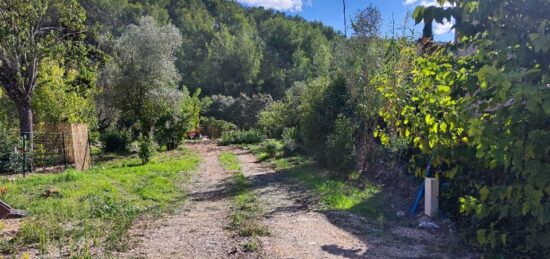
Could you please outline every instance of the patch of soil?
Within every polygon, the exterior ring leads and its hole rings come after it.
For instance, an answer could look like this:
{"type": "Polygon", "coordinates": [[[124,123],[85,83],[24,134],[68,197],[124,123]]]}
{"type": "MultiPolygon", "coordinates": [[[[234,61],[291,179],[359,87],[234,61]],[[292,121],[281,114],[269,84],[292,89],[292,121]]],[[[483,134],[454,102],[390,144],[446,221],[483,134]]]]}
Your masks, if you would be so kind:
{"type": "Polygon", "coordinates": [[[9,240],[13,238],[14,238],[22,223],[22,219],[3,219],[1,220],[0,221],[1,226],[0,235],[0,239],[3,240],[9,240]]]}

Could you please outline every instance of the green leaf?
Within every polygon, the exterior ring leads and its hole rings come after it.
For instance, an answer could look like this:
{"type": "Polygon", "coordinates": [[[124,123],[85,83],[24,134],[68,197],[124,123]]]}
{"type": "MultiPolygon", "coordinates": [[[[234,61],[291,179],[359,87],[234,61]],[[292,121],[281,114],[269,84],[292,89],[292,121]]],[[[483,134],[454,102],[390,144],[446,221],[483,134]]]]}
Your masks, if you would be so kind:
{"type": "Polygon", "coordinates": [[[446,133],[448,127],[446,123],[445,122],[441,122],[440,126],[439,124],[440,128],[440,129],[442,133],[446,133]]]}
{"type": "Polygon", "coordinates": [[[423,19],[423,15],[424,13],[425,7],[421,6],[417,6],[413,12],[412,16],[415,20],[416,25],[417,24],[421,23],[423,19]]]}
{"type": "Polygon", "coordinates": [[[443,85],[439,85],[438,88],[438,92],[445,94],[449,94],[451,92],[451,88],[449,86],[443,85]]]}
{"type": "Polygon", "coordinates": [[[477,238],[478,242],[482,245],[486,243],[487,239],[486,238],[486,231],[483,229],[478,229],[477,232],[477,238]]]}
{"type": "Polygon", "coordinates": [[[530,207],[530,203],[527,201],[525,201],[522,206],[522,213],[523,215],[527,215],[528,211],[529,213],[530,207]]]}
{"type": "Polygon", "coordinates": [[[425,121],[427,125],[432,125],[434,122],[434,118],[431,118],[433,117],[429,114],[428,113],[425,117],[425,121]]]}
{"type": "Polygon", "coordinates": [[[542,104],[543,109],[546,115],[550,115],[550,101],[544,101],[542,104]]]}
{"type": "Polygon", "coordinates": [[[480,194],[480,198],[483,202],[484,201],[488,198],[490,192],[488,188],[485,185],[484,187],[480,189],[479,194],[480,194]]]}

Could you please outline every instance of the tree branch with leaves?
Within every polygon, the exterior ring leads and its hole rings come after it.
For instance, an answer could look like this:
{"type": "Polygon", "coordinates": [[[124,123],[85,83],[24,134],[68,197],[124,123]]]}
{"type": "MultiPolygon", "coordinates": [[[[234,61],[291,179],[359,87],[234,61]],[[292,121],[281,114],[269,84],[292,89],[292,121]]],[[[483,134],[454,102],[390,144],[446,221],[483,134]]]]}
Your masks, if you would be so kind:
{"type": "Polygon", "coordinates": [[[83,44],[85,28],[83,23],[85,19],[85,12],[76,0],[5,0],[0,3],[0,84],[5,93],[16,105],[19,118],[21,136],[27,137],[32,142],[33,121],[32,102],[32,96],[37,84],[39,65],[44,58],[53,57],[76,45],[83,44]]]}

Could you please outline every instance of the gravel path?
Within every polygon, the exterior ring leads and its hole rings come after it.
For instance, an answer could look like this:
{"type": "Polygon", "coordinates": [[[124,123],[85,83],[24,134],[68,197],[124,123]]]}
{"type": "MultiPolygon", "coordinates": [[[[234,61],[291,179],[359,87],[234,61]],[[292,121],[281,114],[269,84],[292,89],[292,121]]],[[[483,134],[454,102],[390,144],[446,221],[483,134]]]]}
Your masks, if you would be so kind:
{"type": "Polygon", "coordinates": [[[399,224],[381,232],[380,227],[368,221],[364,218],[351,213],[335,211],[328,211],[319,207],[315,194],[308,192],[299,184],[289,179],[284,172],[277,172],[265,164],[258,162],[255,156],[244,150],[234,149],[239,158],[243,172],[250,180],[255,191],[264,208],[265,213],[263,223],[270,230],[270,236],[260,238],[261,242],[262,252],[265,258],[458,258],[469,257],[464,255],[457,255],[456,251],[450,251],[456,243],[452,236],[440,231],[429,231],[417,228],[416,224],[399,224]]]}
{"type": "Polygon", "coordinates": [[[292,180],[283,172],[277,172],[264,163],[258,162],[254,155],[242,149],[220,147],[210,143],[202,143],[187,146],[204,158],[188,189],[188,202],[174,214],[157,219],[145,218],[138,221],[130,231],[132,243],[129,250],[122,254],[117,254],[116,258],[427,258],[458,258],[456,252],[449,252],[453,247],[452,235],[419,229],[414,225],[401,224],[390,227],[383,231],[377,226],[363,218],[347,212],[328,211],[320,208],[316,196],[292,180]],[[264,214],[262,224],[269,229],[270,236],[260,237],[260,251],[256,253],[244,253],[241,248],[243,240],[228,229],[232,198],[230,176],[219,164],[218,157],[222,150],[227,150],[237,154],[244,174],[249,180],[263,210],[264,214]]]}
{"type": "Polygon", "coordinates": [[[229,174],[223,170],[218,160],[221,149],[213,144],[193,144],[188,147],[202,156],[202,162],[187,189],[188,195],[188,200],[185,206],[174,214],[154,220],[148,219],[139,220],[130,231],[130,236],[134,239],[130,248],[126,253],[116,256],[124,258],[227,258],[240,257],[236,251],[238,245],[231,232],[227,229],[230,211],[231,188],[229,174]]]}

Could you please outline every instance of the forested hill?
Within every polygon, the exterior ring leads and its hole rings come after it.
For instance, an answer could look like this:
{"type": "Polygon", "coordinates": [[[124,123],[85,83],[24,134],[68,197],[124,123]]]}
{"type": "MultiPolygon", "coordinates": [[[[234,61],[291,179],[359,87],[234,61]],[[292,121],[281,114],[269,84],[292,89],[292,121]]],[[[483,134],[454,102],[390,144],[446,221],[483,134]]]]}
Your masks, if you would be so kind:
{"type": "Polygon", "coordinates": [[[249,95],[262,93],[271,95],[275,99],[282,97],[286,89],[292,86],[294,82],[327,74],[330,67],[333,43],[343,37],[331,28],[317,22],[308,22],[299,16],[292,17],[279,12],[257,8],[246,8],[233,1],[219,0],[162,0],[158,1],[144,0],[82,0],[82,5],[86,10],[89,25],[97,25],[104,36],[106,32],[118,37],[127,25],[137,23],[141,16],[152,16],[161,24],[173,23],[180,31],[184,42],[178,52],[177,67],[181,75],[181,83],[191,91],[201,87],[203,95],[218,94],[237,97],[242,93],[249,95]]]}

